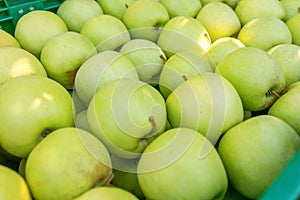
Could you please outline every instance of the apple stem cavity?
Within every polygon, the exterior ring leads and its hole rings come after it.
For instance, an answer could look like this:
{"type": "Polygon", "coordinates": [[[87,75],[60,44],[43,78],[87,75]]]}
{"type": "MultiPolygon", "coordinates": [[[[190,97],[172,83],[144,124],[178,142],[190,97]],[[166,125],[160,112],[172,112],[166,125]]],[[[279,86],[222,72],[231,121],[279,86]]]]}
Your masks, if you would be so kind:
{"type": "Polygon", "coordinates": [[[44,129],[46,130],[43,130],[41,134],[42,138],[44,138],[48,136],[52,131],[48,129],[44,129]]]}
{"type": "Polygon", "coordinates": [[[266,94],[267,97],[268,95],[268,97],[272,95],[274,95],[279,98],[280,98],[280,96],[275,90],[271,89],[269,89],[266,94]]]}
{"type": "Polygon", "coordinates": [[[182,75],[183,80],[186,81],[189,79],[185,76],[187,75],[182,75]]]}
{"type": "Polygon", "coordinates": [[[125,4],[125,8],[128,8],[129,6],[126,2],[125,4]]]}

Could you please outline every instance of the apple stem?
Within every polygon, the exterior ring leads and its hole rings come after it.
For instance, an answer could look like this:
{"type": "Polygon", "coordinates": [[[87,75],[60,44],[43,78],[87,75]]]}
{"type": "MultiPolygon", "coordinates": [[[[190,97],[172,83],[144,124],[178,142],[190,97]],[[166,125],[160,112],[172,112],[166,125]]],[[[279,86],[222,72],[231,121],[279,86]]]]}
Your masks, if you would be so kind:
{"type": "Polygon", "coordinates": [[[164,62],[168,61],[167,60],[165,56],[161,54],[160,55],[160,59],[164,62]]]}
{"type": "Polygon", "coordinates": [[[129,6],[126,2],[125,4],[125,8],[128,8],[129,6]]]}
{"type": "Polygon", "coordinates": [[[187,75],[182,75],[183,80],[186,81],[189,79],[185,76],[187,75]]]}
{"type": "Polygon", "coordinates": [[[280,98],[280,96],[275,90],[271,89],[270,88],[267,92],[267,96],[274,95],[279,98],[280,98]]]}
{"type": "Polygon", "coordinates": [[[157,132],[158,129],[157,126],[155,119],[153,115],[149,116],[149,121],[151,122],[152,126],[152,131],[148,134],[146,135],[147,137],[152,135],[152,134],[157,132]]]}
{"type": "Polygon", "coordinates": [[[108,180],[105,182],[104,186],[108,186],[111,182],[115,176],[115,175],[116,174],[112,173],[108,180]]]}

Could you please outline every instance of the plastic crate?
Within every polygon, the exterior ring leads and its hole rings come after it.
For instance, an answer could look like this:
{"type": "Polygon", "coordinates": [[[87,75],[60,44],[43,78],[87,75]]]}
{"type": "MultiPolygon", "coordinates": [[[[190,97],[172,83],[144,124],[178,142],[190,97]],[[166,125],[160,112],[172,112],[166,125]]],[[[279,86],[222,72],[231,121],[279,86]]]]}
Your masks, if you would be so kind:
{"type": "Polygon", "coordinates": [[[14,33],[15,27],[20,17],[29,12],[35,10],[48,10],[54,12],[56,12],[57,9],[61,4],[64,0],[0,0],[0,28],[13,35],[14,33]]]}

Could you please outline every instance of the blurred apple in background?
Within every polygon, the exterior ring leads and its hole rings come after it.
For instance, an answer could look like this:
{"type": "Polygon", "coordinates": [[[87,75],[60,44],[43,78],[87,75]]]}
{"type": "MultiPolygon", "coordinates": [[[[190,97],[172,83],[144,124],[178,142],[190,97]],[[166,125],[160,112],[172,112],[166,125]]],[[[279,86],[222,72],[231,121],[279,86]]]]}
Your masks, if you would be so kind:
{"type": "Polygon", "coordinates": [[[300,117],[299,113],[300,111],[300,81],[299,81],[292,84],[288,87],[286,92],[272,105],[268,111],[268,114],[279,118],[283,120],[296,130],[300,137],[300,123],[299,125],[300,117]]]}
{"type": "Polygon", "coordinates": [[[87,106],[92,98],[99,89],[107,84],[111,81],[116,80],[122,78],[128,78],[136,80],[139,80],[138,73],[133,63],[129,59],[129,58],[116,51],[107,50],[99,53],[93,56],[84,62],[80,67],[76,74],[75,81],[74,86],[75,84],[75,89],[77,94],[83,103],[87,106]]]}
{"type": "Polygon", "coordinates": [[[99,15],[92,18],[87,21],[83,26],[80,32],[83,35],[90,39],[93,43],[97,49],[98,53],[99,52],[106,50],[115,50],[119,48],[124,44],[129,41],[130,41],[130,36],[129,32],[123,22],[117,18],[109,15],[103,14],[105,15],[99,15]]]}
{"type": "Polygon", "coordinates": [[[258,17],[269,16],[273,16],[279,19],[283,19],[285,17],[286,13],[285,9],[282,4],[281,1],[275,0],[241,0],[237,5],[235,9],[236,14],[239,18],[242,25],[243,26],[250,21],[258,17]]]}
{"type": "Polygon", "coordinates": [[[220,38],[214,42],[212,44],[207,50],[204,54],[203,56],[207,59],[211,66],[213,70],[214,72],[216,68],[216,67],[223,58],[230,53],[235,50],[239,48],[245,47],[245,46],[241,41],[236,38],[232,37],[224,37],[220,38]]]}
{"type": "Polygon", "coordinates": [[[273,47],[280,44],[288,44],[292,43],[292,36],[286,24],[281,20],[273,16],[265,16],[263,17],[259,17],[254,19],[243,26],[240,31],[237,37],[239,40],[247,46],[259,48],[263,50],[268,50],[273,47]]]}
{"type": "Polygon", "coordinates": [[[98,3],[102,9],[105,14],[110,15],[116,17],[121,20],[123,19],[124,14],[126,10],[135,0],[113,0],[115,1],[107,0],[97,0],[98,3]]]}
{"type": "Polygon", "coordinates": [[[139,76],[139,80],[152,85],[156,85],[158,84],[161,71],[164,64],[167,59],[164,53],[160,47],[155,43],[151,41],[143,39],[133,39],[124,44],[120,49],[120,53],[128,57],[135,66],[139,76]]]}
{"type": "Polygon", "coordinates": [[[201,9],[202,8],[202,4],[200,0],[175,0],[177,1],[169,0],[160,0],[159,2],[164,5],[164,6],[167,10],[169,14],[170,18],[172,18],[176,16],[185,16],[196,17],[196,16],[201,9]]]}
{"type": "Polygon", "coordinates": [[[17,40],[23,49],[27,50],[38,58],[40,57],[40,53],[43,47],[48,40],[57,35],[64,32],[68,31],[67,27],[63,20],[57,15],[51,11],[41,10],[34,10],[22,16],[18,21],[16,25],[14,35],[17,40]]]}
{"type": "Polygon", "coordinates": [[[227,176],[222,162],[215,148],[206,138],[195,130],[184,128],[175,128],[167,131],[159,136],[151,143],[147,147],[143,153],[138,164],[138,178],[141,188],[147,199],[169,199],[176,200],[187,199],[191,200],[206,199],[222,199],[226,192],[228,185],[227,176]]]}
{"type": "Polygon", "coordinates": [[[95,16],[97,16],[103,14],[102,8],[99,5],[96,0],[70,0],[66,1],[63,1],[59,7],[58,8],[56,14],[64,21],[67,26],[69,31],[81,32],[80,31],[81,29],[87,20],[95,16]]]}
{"type": "Polygon", "coordinates": [[[251,199],[255,199],[259,197],[275,179],[283,169],[296,154],[296,153],[300,148],[300,138],[294,129],[281,119],[267,115],[260,115],[249,119],[240,123],[227,131],[222,138],[218,147],[218,151],[225,166],[229,181],[236,190],[245,196],[251,199]]]}
{"type": "Polygon", "coordinates": [[[280,1],[284,8],[285,8],[286,14],[284,18],[282,19],[285,21],[286,21],[295,15],[299,13],[300,5],[300,0],[282,0],[280,1]]]}
{"type": "Polygon", "coordinates": [[[96,49],[92,42],[86,37],[76,32],[71,31],[67,31],[52,38],[45,44],[41,52],[40,59],[47,72],[48,77],[56,81],[62,85],[67,89],[72,89],[74,85],[75,76],[79,68],[85,60],[92,56],[96,54],[96,49]]]}
{"type": "Polygon", "coordinates": [[[17,77],[31,75],[39,75],[47,78],[47,74],[41,62],[33,55],[27,51],[23,49],[16,47],[11,47],[5,46],[7,47],[1,47],[0,50],[0,57],[4,59],[0,59],[1,72],[0,75],[0,86],[11,79],[17,77]]]}
{"type": "Polygon", "coordinates": [[[269,55],[275,59],[278,63],[282,69],[284,73],[286,82],[286,88],[291,84],[295,82],[300,81],[300,46],[299,46],[292,44],[281,44],[276,46],[275,46],[269,50],[268,51],[269,55]]]}
{"type": "Polygon", "coordinates": [[[15,78],[8,81],[0,87],[0,120],[2,124],[0,127],[0,142],[2,147],[11,154],[18,157],[26,157],[30,152],[43,138],[54,130],[62,127],[74,125],[73,115],[72,98],[66,89],[58,83],[51,79],[40,76],[33,75],[29,76],[24,76],[15,78]]]}
{"type": "Polygon", "coordinates": [[[285,79],[283,71],[275,59],[271,57],[267,52],[257,48],[251,47],[244,47],[236,50],[227,55],[224,59],[219,62],[216,69],[216,73],[218,73],[224,77],[231,82],[236,89],[243,103],[244,110],[251,111],[258,111],[263,110],[269,107],[277,100],[280,93],[284,91],[285,87],[285,79]]]}
{"type": "Polygon", "coordinates": [[[156,42],[157,39],[161,31],[161,29],[169,19],[169,15],[166,9],[159,1],[153,0],[139,0],[133,2],[126,10],[123,17],[123,21],[126,26],[129,30],[132,38],[135,39],[146,39],[151,41],[156,42]]]}
{"type": "Polygon", "coordinates": [[[19,43],[14,36],[13,36],[7,32],[1,29],[0,30],[0,47],[10,46],[15,47],[20,47],[20,44],[19,43]]]}
{"type": "Polygon", "coordinates": [[[171,19],[166,23],[159,36],[157,43],[160,47],[165,53],[167,57],[169,57],[174,54],[183,51],[193,51],[200,54],[205,52],[211,44],[210,36],[205,28],[200,21],[194,18],[185,16],[178,16],[171,19]]]}
{"type": "Polygon", "coordinates": [[[209,34],[211,41],[213,42],[220,38],[226,37],[233,36],[237,34],[241,28],[241,25],[239,19],[234,11],[231,7],[224,3],[220,2],[212,2],[205,5],[196,16],[196,19],[200,21],[203,26],[205,27],[209,34]]]}
{"type": "Polygon", "coordinates": [[[207,60],[200,54],[194,53],[196,52],[187,51],[185,52],[181,52],[174,54],[167,60],[162,69],[159,80],[159,89],[166,100],[170,93],[187,80],[201,73],[206,72],[214,72],[207,60]]]}
{"type": "Polygon", "coordinates": [[[212,144],[216,144],[220,136],[227,130],[236,124],[242,121],[244,113],[241,100],[236,90],[231,83],[220,75],[210,72],[204,72],[186,81],[177,87],[168,97],[166,101],[168,119],[172,128],[180,127],[184,127],[196,130],[208,138],[212,144]]]}
{"type": "Polygon", "coordinates": [[[29,155],[25,167],[25,176],[33,196],[36,199],[73,199],[97,185],[105,185],[109,183],[112,175],[111,160],[108,152],[105,146],[93,135],[81,129],[70,127],[66,127],[54,131],[38,144],[29,155]]]}
{"type": "Polygon", "coordinates": [[[291,33],[292,37],[292,43],[299,46],[300,44],[300,13],[297,14],[292,17],[287,21],[286,20],[286,24],[291,33]]]}

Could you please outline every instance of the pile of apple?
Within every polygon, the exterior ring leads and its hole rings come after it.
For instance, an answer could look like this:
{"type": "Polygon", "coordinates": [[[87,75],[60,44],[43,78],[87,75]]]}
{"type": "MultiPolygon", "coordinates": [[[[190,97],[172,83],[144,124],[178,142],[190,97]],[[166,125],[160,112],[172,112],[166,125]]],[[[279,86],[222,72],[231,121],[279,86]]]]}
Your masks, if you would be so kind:
{"type": "Polygon", "coordinates": [[[27,200],[60,200],[125,199],[172,200],[257,199],[261,197],[300,150],[300,0],[114,0],[65,0],[56,11],[34,10],[23,15],[16,24],[14,36],[0,29],[0,199],[27,200]]]}

